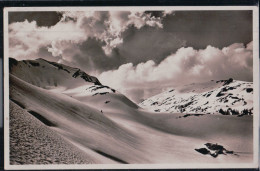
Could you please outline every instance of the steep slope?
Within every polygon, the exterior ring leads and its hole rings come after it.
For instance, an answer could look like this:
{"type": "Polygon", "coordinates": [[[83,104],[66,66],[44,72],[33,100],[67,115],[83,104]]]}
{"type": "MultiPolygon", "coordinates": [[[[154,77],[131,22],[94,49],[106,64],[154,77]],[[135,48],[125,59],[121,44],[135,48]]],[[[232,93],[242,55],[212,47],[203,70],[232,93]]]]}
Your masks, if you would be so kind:
{"type": "Polygon", "coordinates": [[[18,61],[12,58],[9,58],[9,67],[10,73],[19,78],[33,85],[46,89],[61,88],[65,89],[74,88],[84,84],[95,85],[102,85],[97,78],[89,75],[77,68],[73,68],[65,65],[56,63],[45,60],[40,58],[35,60],[26,60],[18,61]]]}
{"type": "MultiPolygon", "coordinates": [[[[189,162],[203,163],[206,161],[210,163],[237,162],[248,162],[252,161],[253,148],[252,143],[252,116],[241,117],[216,115],[209,115],[184,117],[185,114],[148,113],[128,104],[130,102],[126,99],[115,98],[110,94],[91,96],[86,96],[90,102],[92,97],[95,97],[95,102],[89,103],[83,102],[63,94],[42,89],[27,83],[19,79],[14,76],[10,75],[10,99],[21,107],[26,115],[31,115],[44,124],[46,128],[58,133],[64,139],[86,154],[93,163],[181,163],[191,163],[189,162]],[[222,155],[217,158],[202,155],[194,150],[201,147],[208,142],[222,144],[227,149],[239,152],[239,157],[236,155],[222,155]],[[104,103],[104,97],[110,98],[110,103],[104,103]],[[103,113],[96,109],[96,106],[102,107],[103,113]]],[[[29,153],[24,152],[23,144],[18,149],[23,151],[21,154],[31,157],[29,153]]],[[[20,128],[20,124],[16,123],[14,130],[20,128]]],[[[30,164],[29,160],[25,160],[25,164],[30,164]]],[[[37,161],[38,164],[43,162],[37,161]]],[[[76,163],[78,161],[70,161],[76,163]]],[[[44,159],[48,156],[43,156],[44,159]]],[[[60,147],[65,149],[67,147],[60,147]]]]}
{"type": "Polygon", "coordinates": [[[127,105],[134,106],[132,107],[138,108],[138,106],[123,95],[118,92],[114,89],[107,86],[101,84],[97,78],[89,75],[77,68],[73,68],[69,66],[48,61],[40,58],[35,60],[26,60],[18,61],[12,58],[9,58],[9,63],[10,73],[20,79],[28,83],[33,85],[53,92],[65,94],[73,98],[77,99],[81,101],[85,101],[90,103],[95,101],[96,97],[102,95],[114,96],[116,98],[127,101],[127,105]],[[91,102],[89,100],[90,97],[91,102]]]}
{"type": "Polygon", "coordinates": [[[251,115],[253,112],[253,86],[252,82],[237,81],[237,80],[230,79],[228,80],[213,81],[202,83],[193,84],[177,87],[175,88],[152,97],[145,100],[138,105],[150,111],[161,112],[167,112],[171,113],[175,112],[188,113],[220,113],[226,115],[251,115]]]}
{"type": "MultiPolygon", "coordinates": [[[[69,163],[82,163],[81,156],[86,154],[86,163],[116,163],[120,164],[129,163],[133,164],[162,163],[172,164],[185,163],[231,163],[252,162],[253,150],[253,128],[252,124],[253,120],[252,116],[237,117],[235,116],[226,116],[218,114],[214,115],[190,115],[179,113],[172,114],[166,113],[157,113],[145,111],[117,91],[109,87],[84,80],[80,77],[74,78],[72,74],[57,68],[52,68],[49,62],[43,61],[38,65],[48,67],[50,69],[42,71],[42,67],[38,68],[32,66],[24,65],[17,61],[18,64],[11,64],[10,85],[10,93],[11,107],[20,108],[16,110],[11,109],[13,120],[20,120],[11,125],[13,129],[17,133],[24,128],[23,124],[18,123],[26,118],[33,118],[28,126],[42,125],[46,131],[61,137],[59,143],[55,138],[53,143],[62,145],[62,149],[68,150],[68,147],[72,145],[71,151],[65,154],[65,161],[67,154],[75,154],[79,149],[83,154],[70,161],[69,163]],[[223,145],[225,149],[234,151],[234,154],[220,155],[216,158],[209,155],[204,155],[198,152],[207,143],[217,143],[223,145]],[[47,81],[49,79],[57,82],[57,86],[47,81]],[[18,111],[25,117],[19,117],[18,111]],[[31,75],[27,79],[24,74],[31,75]],[[23,70],[23,74],[20,74],[19,70],[23,70]],[[38,81],[37,85],[33,78],[38,81]]],[[[29,145],[24,138],[21,142],[15,149],[22,152],[19,155],[26,158],[24,164],[31,164],[30,159],[34,157],[32,152],[27,153],[24,147],[29,145]]],[[[217,87],[216,83],[207,84],[202,91],[198,86],[197,91],[201,93],[205,91],[207,86],[208,91],[217,87]]],[[[35,138],[44,144],[46,139],[53,141],[52,137],[44,135],[43,139],[37,139],[37,134],[33,134],[35,138]]],[[[54,155],[61,160],[53,163],[65,163],[62,156],[54,155]]],[[[62,65],[62,69],[72,70],[70,67],[62,65]]],[[[40,164],[45,163],[36,159],[35,163],[40,164]]],[[[49,156],[41,156],[44,162],[48,157],[49,156]]],[[[33,137],[31,139],[30,146],[34,145],[33,137]]],[[[13,155],[12,161],[16,161],[17,157],[13,155]]],[[[188,87],[181,92],[189,92],[188,87]]],[[[11,139],[17,139],[14,134],[9,136],[15,136],[11,139]]],[[[43,150],[47,148],[40,148],[37,150],[43,150]]],[[[51,147],[52,142],[48,143],[51,147]]],[[[49,152],[40,152],[46,154],[49,152]]],[[[219,85],[224,83],[218,82],[219,85]]]]}
{"type": "Polygon", "coordinates": [[[10,164],[35,164],[39,163],[48,164],[74,164],[93,163],[93,159],[79,149],[74,146],[69,142],[64,139],[58,134],[54,131],[50,129],[44,124],[28,113],[23,109],[11,101],[10,104],[10,164]]]}
{"type": "Polygon", "coordinates": [[[141,159],[135,156],[142,156],[136,148],[138,148],[138,139],[131,132],[124,129],[108,118],[98,110],[79,101],[62,94],[45,90],[29,84],[10,74],[10,100],[21,106],[24,109],[43,123],[63,136],[74,143],[102,154],[106,154],[109,156],[115,156],[119,157],[121,162],[137,163],[146,161],[146,159],[141,159]],[[130,155],[127,151],[132,151],[130,155]]]}

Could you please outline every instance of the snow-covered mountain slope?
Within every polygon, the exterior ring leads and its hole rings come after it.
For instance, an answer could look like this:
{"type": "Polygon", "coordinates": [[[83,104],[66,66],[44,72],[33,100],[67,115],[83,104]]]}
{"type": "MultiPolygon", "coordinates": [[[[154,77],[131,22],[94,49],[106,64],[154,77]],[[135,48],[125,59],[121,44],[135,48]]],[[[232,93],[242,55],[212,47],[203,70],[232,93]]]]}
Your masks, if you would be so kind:
{"type": "MultiPolygon", "coordinates": [[[[138,148],[138,143],[134,134],[123,128],[113,121],[105,116],[101,111],[95,108],[95,106],[90,106],[81,102],[61,93],[52,92],[29,84],[10,74],[10,100],[16,103],[26,111],[46,125],[70,141],[84,147],[101,153],[119,157],[121,161],[137,163],[139,159],[134,156],[140,156],[140,152],[134,148],[138,148]],[[132,151],[132,153],[127,155],[126,151],[132,151]]],[[[143,159],[143,163],[147,159],[143,159]]]]}
{"type": "MultiPolygon", "coordinates": [[[[60,141],[71,144],[76,148],[81,151],[86,154],[93,163],[181,163],[205,163],[205,161],[210,163],[241,162],[248,162],[252,161],[253,146],[252,145],[252,116],[241,117],[217,115],[206,115],[185,117],[185,114],[152,113],[141,110],[135,106],[124,96],[119,94],[109,94],[90,96],[87,95],[82,101],[74,98],[62,93],[43,89],[32,85],[10,74],[10,100],[18,105],[25,115],[29,115],[34,117],[43,124],[45,128],[55,132],[63,138],[60,141]],[[202,155],[195,150],[202,147],[206,143],[217,143],[223,145],[229,150],[244,152],[238,156],[222,155],[217,158],[202,155]]],[[[29,164],[28,158],[32,157],[33,151],[18,153],[26,155],[18,158],[25,164],[29,164]]],[[[32,129],[31,121],[34,126],[36,124],[31,119],[27,128],[16,123],[12,129],[28,130],[32,129]]],[[[21,140],[20,146],[17,145],[12,156],[15,156],[15,150],[22,151],[27,144],[23,144],[21,140]]],[[[42,158],[46,158],[44,151],[46,148],[40,147],[39,151],[43,154],[42,158]]],[[[12,139],[16,139],[18,135],[12,134],[12,139]]],[[[31,140],[30,146],[34,146],[35,141],[31,140]]],[[[33,150],[34,148],[27,147],[27,150],[33,150]]],[[[49,162],[59,163],[59,156],[57,162],[51,161],[49,162]]],[[[42,164],[40,161],[36,164],[42,164]]]]}
{"type": "Polygon", "coordinates": [[[87,84],[92,85],[102,85],[96,77],[91,76],[87,74],[83,71],[77,68],[75,68],[61,64],[53,62],[48,61],[40,58],[35,60],[26,60],[18,61],[12,58],[9,58],[9,67],[10,73],[19,78],[33,85],[43,88],[47,89],[51,89],[59,87],[63,87],[65,89],[78,87],[78,86],[87,84]]]}
{"type": "MultiPolygon", "coordinates": [[[[10,67],[12,67],[9,79],[10,95],[10,118],[11,122],[10,129],[16,134],[10,134],[10,140],[14,140],[14,143],[10,143],[11,161],[15,164],[19,163],[30,164],[35,161],[33,164],[45,164],[46,161],[53,164],[60,164],[65,163],[67,159],[72,163],[88,163],[109,164],[114,163],[121,164],[125,163],[136,164],[140,163],[145,164],[151,163],[155,164],[164,163],[170,164],[191,163],[199,163],[203,165],[205,163],[248,163],[253,161],[253,116],[236,117],[217,114],[213,115],[188,115],[185,113],[178,113],[174,114],[150,112],[145,111],[122,94],[115,90],[104,85],[95,85],[95,83],[86,81],[80,77],[73,78],[73,74],[51,66],[47,62],[45,67],[49,67],[51,71],[47,70],[41,71],[44,67],[34,68],[31,66],[17,64],[10,67]],[[224,146],[225,149],[239,153],[239,155],[220,155],[215,158],[210,155],[204,155],[199,152],[205,143],[217,143],[224,146]],[[50,149],[58,149],[71,150],[63,153],[57,152],[45,152],[50,149]],[[48,78],[57,82],[57,86],[47,82],[48,78]],[[35,149],[40,155],[34,161],[35,156],[35,149]],[[31,77],[27,78],[20,73],[19,70],[31,77]],[[68,155],[76,153],[80,154],[74,157],[68,155]],[[44,138],[37,138],[38,135],[44,138]],[[55,156],[48,156],[53,153],[55,156]],[[34,80],[38,80],[37,85],[34,80]],[[58,138],[53,138],[56,134],[58,138]],[[51,135],[47,134],[48,131],[51,135]],[[79,150],[82,154],[78,153],[79,150]]],[[[69,66],[61,66],[69,70],[69,66]]],[[[216,85],[212,84],[209,90],[216,85]]],[[[41,61],[39,66],[43,65],[41,61]]]]}
{"type": "Polygon", "coordinates": [[[26,60],[18,61],[12,58],[9,58],[9,65],[10,73],[20,79],[38,87],[52,91],[57,92],[63,93],[69,95],[87,96],[85,95],[94,96],[99,94],[101,95],[111,93],[116,93],[116,90],[111,88],[107,86],[102,85],[96,77],[88,75],[83,71],[77,68],[75,68],[61,64],[53,62],[48,61],[40,58],[35,60],[26,60]]]}
{"type": "Polygon", "coordinates": [[[183,86],[178,87],[154,96],[145,100],[138,105],[150,111],[176,113],[176,112],[187,113],[220,113],[226,115],[251,115],[253,112],[253,82],[247,82],[230,79],[227,80],[223,80],[217,81],[212,80],[208,82],[200,83],[195,83],[183,86]]]}

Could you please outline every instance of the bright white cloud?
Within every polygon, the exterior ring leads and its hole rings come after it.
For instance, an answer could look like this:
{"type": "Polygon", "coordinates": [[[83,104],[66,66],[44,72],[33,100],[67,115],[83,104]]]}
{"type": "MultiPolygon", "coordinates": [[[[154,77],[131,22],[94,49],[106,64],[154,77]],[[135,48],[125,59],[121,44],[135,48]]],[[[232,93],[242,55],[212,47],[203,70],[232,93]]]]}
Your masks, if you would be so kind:
{"type": "Polygon", "coordinates": [[[167,10],[163,11],[163,17],[165,17],[167,15],[174,15],[174,11],[172,10],[167,10]]]}
{"type": "Polygon", "coordinates": [[[45,47],[50,44],[53,46],[48,49],[53,53],[54,56],[61,53],[57,48],[56,43],[60,41],[65,41],[77,43],[84,40],[86,38],[83,30],[77,27],[72,21],[66,22],[61,21],[56,25],[49,28],[47,27],[38,27],[35,21],[30,22],[26,21],[13,23],[9,25],[9,42],[10,51],[9,49],[10,56],[20,59],[26,59],[37,58],[37,56],[31,56],[37,53],[40,47],[45,47]]]}
{"type": "Polygon", "coordinates": [[[40,47],[44,47],[49,46],[48,51],[52,53],[53,56],[64,56],[63,52],[68,45],[81,43],[82,42],[89,38],[95,38],[105,42],[103,49],[108,56],[114,48],[123,42],[121,35],[130,25],[134,25],[138,29],[146,25],[154,27],[162,28],[161,19],[153,17],[149,14],[142,12],[117,11],[113,12],[103,11],[85,11],[83,12],[62,12],[63,16],[61,20],[55,25],[51,27],[38,27],[35,21],[30,22],[26,21],[13,23],[9,25],[10,56],[20,59],[26,59],[37,58],[37,53],[40,47]]]}
{"type": "Polygon", "coordinates": [[[151,60],[144,63],[141,63],[134,67],[132,63],[129,63],[122,65],[116,70],[107,71],[100,74],[99,78],[102,83],[117,89],[128,96],[137,101],[136,95],[140,96],[140,91],[136,94],[132,93],[141,88],[145,91],[141,94],[148,96],[151,95],[148,91],[153,92],[154,88],[161,90],[171,86],[211,80],[213,79],[217,80],[222,79],[226,79],[231,77],[235,79],[242,80],[252,81],[253,74],[252,69],[253,54],[252,51],[252,42],[245,47],[240,43],[236,43],[222,49],[219,49],[208,45],[205,49],[196,50],[191,47],[184,48],[180,48],[176,53],[172,54],[163,60],[160,64],[156,65],[154,61],[151,60]]]}

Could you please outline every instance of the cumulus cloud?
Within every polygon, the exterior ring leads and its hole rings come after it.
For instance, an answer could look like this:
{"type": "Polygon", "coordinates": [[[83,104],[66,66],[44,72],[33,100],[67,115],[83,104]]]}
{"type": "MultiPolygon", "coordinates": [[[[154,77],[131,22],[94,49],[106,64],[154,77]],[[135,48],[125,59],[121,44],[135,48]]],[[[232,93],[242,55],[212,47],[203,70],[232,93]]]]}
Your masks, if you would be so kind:
{"type": "Polygon", "coordinates": [[[18,59],[28,59],[37,58],[37,56],[33,56],[38,52],[41,47],[45,47],[49,45],[52,46],[48,48],[51,53],[52,51],[54,56],[61,53],[56,47],[56,43],[60,41],[65,41],[77,43],[84,40],[85,36],[84,32],[80,29],[76,27],[72,21],[66,22],[66,23],[62,21],[54,26],[50,27],[38,27],[35,21],[30,22],[26,21],[13,23],[9,25],[9,50],[10,56],[14,57],[18,59]]]}
{"type": "Polygon", "coordinates": [[[152,59],[146,62],[140,63],[136,66],[131,63],[121,65],[118,69],[105,72],[99,75],[99,78],[102,83],[117,89],[131,98],[135,101],[151,96],[154,92],[158,93],[168,87],[196,82],[199,82],[213,80],[226,79],[231,77],[235,79],[248,81],[252,81],[253,77],[253,62],[252,41],[246,47],[241,43],[236,43],[224,48],[220,49],[209,45],[204,49],[197,50],[191,47],[183,47],[177,50],[177,52],[172,54],[167,57],[157,65],[152,59]]]}
{"type": "Polygon", "coordinates": [[[62,16],[61,20],[53,26],[49,27],[39,27],[35,21],[14,22],[9,25],[10,56],[21,59],[30,58],[37,58],[37,56],[32,56],[37,54],[39,48],[48,46],[48,51],[52,53],[53,56],[63,56],[63,52],[67,46],[66,44],[77,44],[81,43],[89,38],[94,38],[104,42],[102,48],[106,55],[110,55],[113,49],[123,42],[121,35],[128,27],[132,25],[136,28],[139,29],[146,25],[153,27],[163,28],[161,22],[162,18],[152,16],[143,12],[116,11],[112,12],[106,11],[86,11],[82,12],[61,12],[62,16]]]}
{"type": "Polygon", "coordinates": [[[252,80],[252,41],[245,48],[243,44],[236,43],[229,46],[226,45],[232,42],[248,42],[253,39],[249,36],[252,30],[250,26],[251,13],[245,15],[244,12],[233,13],[229,11],[224,13],[215,11],[209,12],[201,11],[195,12],[179,11],[175,12],[171,11],[81,11],[75,12],[60,12],[62,18],[49,26],[40,26],[36,21],[28,20],[20,22],[11,22],[9,25],[9,52],[10,56],[18,59],[33,59],[41,57],[46,59],[81,68],[90,74],[97,73],[103,83],[118,89],[136,100],[155,94],[173,85],[194,82],[206,81],[212,79],[222,79],[230,77],[243,80],[252,80]],[[205,45],[212,44],[218,47],[205,45]],[[203,20],[197,20],[203,16],[203,20]],[[222,43],[218,43],[221,39],[222,43]],[[140,89],[141,86],[144,90],[140,89]]]}

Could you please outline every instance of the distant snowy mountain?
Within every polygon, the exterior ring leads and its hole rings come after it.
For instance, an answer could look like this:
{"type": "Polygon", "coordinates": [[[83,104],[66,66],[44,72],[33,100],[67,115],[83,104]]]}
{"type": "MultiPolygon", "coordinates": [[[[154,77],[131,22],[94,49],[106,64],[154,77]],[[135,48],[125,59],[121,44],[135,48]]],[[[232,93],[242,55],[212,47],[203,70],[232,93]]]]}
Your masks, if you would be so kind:
{"type": "Polygon", "coordinates": [[[248,113],[252,113],[252,83],[241,82],[232,80],[189,85],[177,88],[164,93],[145,103],[148,108],[155,107],[153,110],[169,111],[175,109],[169,107],[178,106],[174,111],[180,111],[185,113],[170,114],[166,113],[147,112],[119,92],[107,86],[101,84],[96,77],[91,76],[79,69],[41,59],[20,61],[10,58],[9,93],[10,163],[15,165],[26,164],[123,164],[127,163],[138,164],[192,163],[196,162],[205,163],[230,163],[253,162],[253,116],[247,116],[239,117],[219,114],[213,115],[201,114],[200,110],[204,112],[218,110],[217,105],[225,110],[222,105],[226,105],[232,109],[248,109],[248,113]],[[190,114],[189,110],[194,110],[194,115],[190,114]],[[240,155],[235,155],[237,151],[240,155]]]}
{"type": "Polygon", "coordinates": [[[224,115],[251,115],[253,112],[253,83],[235,80],[231,79],[216,81],[212,80],[208,82],[202,83],[195,83],[188,85],[177,87],[166,92],[157,95],[147,99],[138,105],[150,111],[175,113],[173,112],[190,113],[206,113],[211,114],[216,113],[220,113],[224,115]]]}

